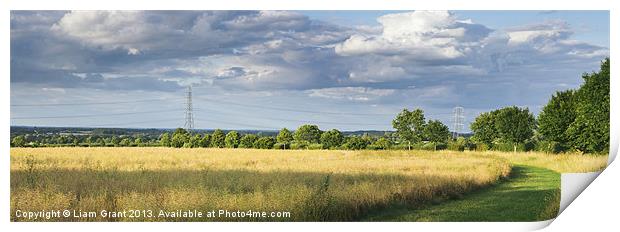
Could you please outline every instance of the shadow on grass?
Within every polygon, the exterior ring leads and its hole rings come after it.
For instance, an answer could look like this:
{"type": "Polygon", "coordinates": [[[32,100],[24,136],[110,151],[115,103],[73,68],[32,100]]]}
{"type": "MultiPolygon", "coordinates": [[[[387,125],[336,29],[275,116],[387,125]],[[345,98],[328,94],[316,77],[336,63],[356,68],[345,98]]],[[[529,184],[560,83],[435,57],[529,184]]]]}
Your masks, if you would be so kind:
{"type": "Polygon", "coordinates": [[[375,221],[539,221],[546,220],[556,217],[558,212],[560,199],[560,174],[547,169],[529,166],[514,166],[510,178],[497,185],[467,194],[463,199],[447,202],[443,204],[431,205],[415,209],[400,205],[395,205],[390,209],[372,213],[366,220],[375,221]]]}
{"type": "MultiPolygon", "coordinates": [[[[231,210],[291,211],[291,218],[260,219],[230,219],[242,221],[352,221],[359,220],[372,210],[379,210],[395,204],[406,205],[412,207],[430,202],[438,202],[453,198],[482,187],[474,183],[459,183],[453,179],[425,174],[414,175],[360,174],[341,174],[314,172],[273,171],[263,172],[244,170],[218,170],[206,168],[202,170],[149,170],[125,171],[82,168],[84,169],[53,169],[22,171],[11,171],[11,221],[19,221],[23,218],[15,218],[15,210],[51,210],[56,209],[83,210],[103,210],[114,211],[134,208],[141,209],[148,207],[156,209],[178,210],[195,209],[207,211],[226,207],[231,210]]],[[[181,221],[202,220],[230,220],[228,219],[208,219],[177,218],[165,220],[181,221]]],[[[69,218],[58,221],[86,220],[69,218]]],[[[115,219],[100,219],[107,222],[115,219]]]]}

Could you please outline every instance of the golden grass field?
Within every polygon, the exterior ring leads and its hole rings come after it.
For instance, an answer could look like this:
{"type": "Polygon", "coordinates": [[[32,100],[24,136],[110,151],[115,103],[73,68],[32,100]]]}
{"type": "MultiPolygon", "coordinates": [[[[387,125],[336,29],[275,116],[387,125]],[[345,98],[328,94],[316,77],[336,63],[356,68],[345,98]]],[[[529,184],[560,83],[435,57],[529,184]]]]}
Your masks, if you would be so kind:
{"type": "Polygon", "coordinates": [[[560,172],[585,172],[599,170],[606,166],[607,156],[586,156],[574,154],[554,155],[536,153],[392,151],[282,150],[141,148],[11,148],[11,221],[20,221],[25,219],[15,217],[15,210],[30,211],[51,210],[114,211],[151,209],[155,211],[194,210],[207,211],[221,209],[233,211],[290,211],[289,218],[70,218],[44,220],[77,221],[89,220],[104,221],[193,221],[228,221],[346,221],[357,220],[371,211],[383,209],[396,203],[413,207],[423,204],[443,201],[495,183],[509,176],[512,164],[534,165],[560,172]]]}

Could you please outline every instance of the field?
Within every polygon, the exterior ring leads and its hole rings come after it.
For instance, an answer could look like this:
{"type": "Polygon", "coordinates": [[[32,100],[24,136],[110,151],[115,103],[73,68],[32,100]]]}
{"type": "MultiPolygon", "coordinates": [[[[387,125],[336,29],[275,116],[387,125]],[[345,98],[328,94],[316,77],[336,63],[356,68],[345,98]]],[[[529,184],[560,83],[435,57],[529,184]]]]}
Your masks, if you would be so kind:
{"type": "Polygon", "coordinates": [[[347,221],[370,220],[425,221],[475,220],[526,221],[547,219],[555,216],[559,202],[559,173],[596,171],[606,167],[607,156],[586,156],[574,154],[552,155],[537,153],[390,151],[283,150],[136,148],[11,148],[11,221],[28,220],[16,215],[16,210],[27,211],[57,210],[96,211],[153,210],[155,214],[180,210],[197,210],[206,212],[212,210],[282,212],[291,212],[289,217],[247,217],[243,218],[225,217],[150,217],[130,218],[80,217],[36,219],[40,221],[133,221],[347,221]],[[525,204],[515,204],[531,211],[497,217],[496,210],[512,199],[500,199],[500,196],[517,197],[524,200],[525,204]],[[516,188],[523,189],[516,195],[500,195],[516,188]],[[494,199],[488,207],[477,203],[494,199]],[[471,217],[463,219],[463,213],[471,217]],[[454,209],[462,210],[455,215],[454,209]]]}

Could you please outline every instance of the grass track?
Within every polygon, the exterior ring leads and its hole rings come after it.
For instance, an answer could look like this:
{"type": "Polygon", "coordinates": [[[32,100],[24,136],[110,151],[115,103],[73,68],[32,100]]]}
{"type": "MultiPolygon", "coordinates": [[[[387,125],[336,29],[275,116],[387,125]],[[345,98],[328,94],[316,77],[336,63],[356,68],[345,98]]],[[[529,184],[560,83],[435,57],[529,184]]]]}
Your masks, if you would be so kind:
{"type": "Polygon", "coordinates": [[[436,205],[432,205],[419,209],[410,209],[400,206],[395,206],[372,215],[366,220],[375,221],[539,221],[554,218],[558,213],[560,197],[560,174],[550,170],[538,167],[521,165],[515,165],[512,170],[510,178],[494,186],[480,190],[464,196],[463,198],[436,205]]]}

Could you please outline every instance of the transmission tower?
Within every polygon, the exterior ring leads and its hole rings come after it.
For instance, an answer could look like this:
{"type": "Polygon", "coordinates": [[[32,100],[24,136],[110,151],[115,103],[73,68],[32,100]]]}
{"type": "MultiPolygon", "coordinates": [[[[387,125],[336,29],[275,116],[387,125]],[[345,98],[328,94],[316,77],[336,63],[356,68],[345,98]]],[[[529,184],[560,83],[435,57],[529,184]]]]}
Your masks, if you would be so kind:
{"type": "Polygon", "coordinates": [[[465,120],[464,112],[464,108],[459,106],[458,106],[453,109],[453,137],[456,138],[458,137],[464,126],[464,118],[465,120]]]}
{"type": "Polygon", "coordinates": [[[186,98],[185,117],[185,122],[184,127],[188,132],[194,129],[193,107],[192,102],[192,87],[188,86],[186,94],[186,98]]]}

